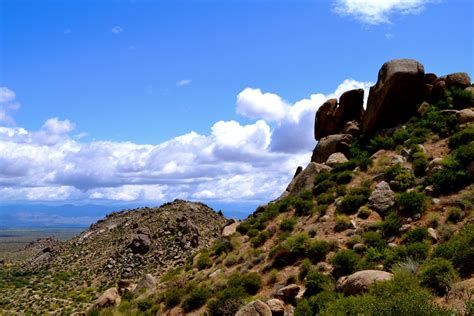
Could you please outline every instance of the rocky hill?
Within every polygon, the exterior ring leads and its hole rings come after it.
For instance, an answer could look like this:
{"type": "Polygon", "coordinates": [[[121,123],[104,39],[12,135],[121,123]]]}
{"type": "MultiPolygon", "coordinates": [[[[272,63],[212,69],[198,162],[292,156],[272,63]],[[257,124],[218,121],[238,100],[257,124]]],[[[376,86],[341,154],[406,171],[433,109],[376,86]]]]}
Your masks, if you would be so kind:
{"type": "Polygon", "coordinates": [[[36,250],[34,255],[21,266],[21,273],[26,277],[20,281],[29,284],[28,288],[21,287],[10,291],[3,299],[10,298],[10,302],[5,302],[9,310],[56,311],[72,310],[76,307],[86,308],[92,299],[106,289],[114,285],[120,280],[138,280],[148,272],[158,277],[171,268],[183,265],[190,256],[202,249],[208,248],[221,234],[221,229],[228,221],[222,216],[203,204],[176,200],[157,208],[143,208],[118,212],[110,214],[73,239],[63,243],[52,240],[40,240],[27,247],[36,250]]]}
{"type": "MultiPolygon", "coordinates": [[[[27,287],[6,282],[10,293],[25,303],[33,293],[50,293],[56,282],[82,288],[83,305],[63,303],[62,313],[80,311],[95,315],[267,315],[467,315],[473,314],[474,262],[474,102],[472,81],[465,72],[439,76],[425,72],[423,65],[414,60],[401,59],[385,63],[379,71],[377,83],[370,89],[367,107],[363,108],[364,90],[349,90],[338,99],[327,100],[316,113],[314,131],[317,142],[311,161],[305,168],[299,167],[287,188],[278,199],[260,207],[244,221],[231,223],[211,212],[215,225],[204,219],[203,227],[210,227],[206,241],[193,249],[193,233],[182,233],[178,219],[173,230],[146,225],[150,220],[141,221],[143,228],[132,223],[158,210],[141,210],[133,220],[122,220],[122,214],[114,214],[74,239],[32,259],[21,271],[30,271],[27,287]],[[192,250],[181,256],[176,255],[190,244],[192,250]],[[76,271],[71,275],[63,275],[64,271],[76,271]],[[167,251],[167,255],[159,255],[160,250],[167,251]]],[[[78,296],[77,291],[64,294],[65,301],[78,296]]],[[[18,305],[3,302],[8,309],[14,310],[18,305]]],[[[41,310],[55,310],[51,303],[41,310]]],[[[161,212],[177,204],[160,207],[161,212]]],[[[187,215],[183,217],[196,225],[187,215]]]]}

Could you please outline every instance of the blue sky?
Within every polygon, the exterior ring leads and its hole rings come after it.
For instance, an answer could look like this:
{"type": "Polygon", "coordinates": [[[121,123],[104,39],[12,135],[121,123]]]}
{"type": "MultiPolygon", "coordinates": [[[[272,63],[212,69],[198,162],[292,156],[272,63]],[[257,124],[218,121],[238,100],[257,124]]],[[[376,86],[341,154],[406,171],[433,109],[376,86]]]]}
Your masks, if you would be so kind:
{"type": "Polygon", "coordinates": [[[463,71],[473,74],[473,3],[467,0],[441,1],[409,0],[247,1],[50,1],[2,0],[0,6],[0,135],[0,199],[9,202],[95,203],[165,201],[177,197],[233,204],[247,201],[253,205],[275,198],[287,183],[297,165],[306,164],[315,141],[311,138],[313,113],[324,99],[354,87],[368,88],[375,81],[378,70],[386,60],[405,57],[417,59],[424,64],[426,71],[441,74],[463,71]]]}

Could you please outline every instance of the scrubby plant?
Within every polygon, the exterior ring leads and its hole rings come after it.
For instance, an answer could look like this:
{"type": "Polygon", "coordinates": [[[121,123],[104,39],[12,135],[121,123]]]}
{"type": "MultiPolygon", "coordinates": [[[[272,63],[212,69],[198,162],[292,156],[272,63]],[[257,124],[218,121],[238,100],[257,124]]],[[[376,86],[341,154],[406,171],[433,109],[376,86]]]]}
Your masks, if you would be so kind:
{"type": "Polygon", "coordinates": [[[208,268],[212,266],[212,262],[210,258],[209,253],[206,251],[204,251],[199,254],[196,264],[198,269],[201,270],[208,268]]]}
{"type": "Polygon", "coordinates": [[[261,231],[258,235],[251,239],[251,243],[254,248],[260,247],[261,246],[268,240],[271,235],[271,233],[267,230],[261,231]]]}
{"type": "Polygon", "coordinates": [[[332,204],[330,203],[334,202],[335,198],[333,193],[322,193],[316,196],[316,201],[319,205],[324,204],[332,204]]]}
{"type": "Polygon", "coordinates": [[[164,293],[164,302],[166,307],[169,308],[175,307],[181,303],[182,296],[184,295],[184,289],[177,287],[173,287],[169,289],[164,293]]]}
{"type": "Polygon", "coordinates": [[[463,129],[449,137],[449,148],[454,149],[459,147],[459,146],[468,144],[473,141],[474,141],[474,126],[470,126],[470,127],[463,129]]]}
{"type": "Polygon", "coordinates": [[[428,256],[430,248],[429,244],[425,242],[416,242],[409,244],[406,248],[408,256],[413,259],[416,260],[420,261],[426,259],[428,256]]]}
{"type": "Polygon", "coordinates": [[[411,230],[404,234],[403,238],[404,242],[405,242],[409,244],[417,242],[421,242],[425,240],[428,236],[428,232],[427,228],[423,227],[417,227],[412,230],[411,230]]]}
{"type": "Polygon", "coordinates": [[[385,217],[383,221],[380,225],[383,235],[387,237],[391,236],[395,236],[399,234],[399,229],[401,228],[402,224],[402,220],[395,212],[391,212],[385,217]]]}
{"type": "Polygon", "coordinates": [[[224,265],[228,267],[236,264],[238,260],[238,259],[237,255],[233,254],[228,254],[224,260],[224,265]]]}
{"type": "Polygon", "coordinates": [[[420,214],[424,212],[426,208],[426,201],[427,199],[426,194],[414,191],[409,192],[404,192],[397,194],[395,198],[396,202],[399,207],[401,213],[407,216],[412,216],[418,213],[420,214]]]}
{"type": "Polygon", "coordinates": [[[474,224],[467,224],[447,242],[436,247],[433,254],[433,257],[440,257],[451,261],[458,272],[462,277],[468,276],[474,272],[474,265],[472,264],[474,261],[474,224]]]}
{"type": "Polygon", "coordinates": [[[281,222],[279,226],[280,230],[289,232],[293,231],[294,227],[296,224],[296,220],[293,218],[286,218],[281,222]]]}
{"type": "Polygon", "coordinates": [[[458,279],[458,275],[451,262],[443,258],[433,258],[435,259],[428,260],[423,263],[421,267],[419,276],[421,284],[430,288],[435,291],[436,294],[441,295],[446,294],[450,290],[452,283],[458,279]]]}
{"type": "Polygon", "coordinates": [[[242,274],[235,273],[230,276],[228,282],[228,287],[234,287],[232,288],[242,287],[247,294],[251,295],[255,295],[260,289],[262,285],[262,280],[259,274],[254,272],[251,272],[242,274]]]}
{"type": "Polygon", "coordinates": [[[370,141],[368,147],[372,153],[374,153],[379,150],[383,149],[387,150],[391,149],[395,147],[394,145],[395,145],[392,137],[385,136],[379,135],[375,135],[370,141]]]}
{"type": "Polygon", "coordinates": [[[230,240],[231,239],[223,238],[221,239],[219,239],[214,245],[214,255],[219,256],[223,253],[227,253],[231,252],[234,248],[230,240]]]}
{"type": "Polygon", "coordinates": [[[245,302],[244,297],[245,299],[246,293],[242,287],[233,288],[235,287],[229,287],[217,293],[216,297],[210,300],[207,305],[209,314],[211,316],[234,315],[245,302]]]}
{"type": "Polygon", "coordinates": [[[331,260],[334,268],[332,274],[337,278],[355,272],[357,266],[359,262],[359,258],[356,253],[352,250],[341,250],[337,252],[331,260]]]}
{"type": "Polygon", "coordinates": [[[367,202],[371,192],[370,188],[365,186],[355,188],[351,189],[341,201],[339,210],[345,214],[353,214],[357,212],[361,206],[365,205],[367,202]]]}
{"type": "Polygon", "coordinates": [[[348,217],[344,215],[337,215],[335,219],[335,225],[334,229],[336,232],[340,232],[348,229],[353,227],[353,226],[349,218],[350,217],[348,217]]]}
{"type": "Polygon", "coordinates": [[[311,214],[311,213],[313,206],[313,202],[309,200],[307,200],[297,199],[294,204],[295,210],[295,215],[298,216],[305,216],[311,214]]]}
{"type": "Polygon", "coordinates": [[[448,208],[447,221],[454,223],[457,223],[462,220],[462,211],[460,208],[456,207],[450,207],[448,208]]]}
{"type": "Polygon", "coordinates": [[[459,146],[453,153],[453,158],[463,167],[467,167],[468,165],[474,161],[474,141],[473,141],[468,144],[459,146]]]}
{"type": "Polygon", "coordinates": [[[451,158],[447,158],[442,161],[443,168],[434,172],[427,180],[428,184],[433,184],[435,191],[439,194],[449,194],[458,191],[466,186],[469,182],[469,177],[465,169],[455,160],[451,158]]]}
{"type": "Polygon", "coordinates": [[[315,295],[325,290],[327,290],[331,289],[332,285],[331,279],[327,276],[326,275],[316,271],[310,271],[306,277],[304,284],[306,289],[305,296],[308,297],[315,295]]]}
{"type": "Polygon", "coordinates": [[[472,94],[471,92],[460,88],[454,87],[455,88],[451,88],[448,92],[448,95],[452,97],[453,100],[452,103],[455,109],[462,109],[470,106],[471,102],[472,94]]]}
{"type": "Polygon", "coordinates": [[[308,257],[312,262],[316,263],[321,261],[325,259],[326,255],[328,254],[331,249],[331,248],[330,244],[326,241],[322,240],[311,240],[307,242],[306,247],[306,253],[308,257]]]}
{"type": "Polygon", "coordinates": [[[367,219],[370,215],[372,211],[366,206],[361,206],[358,211],[357,216],[362,219],[367,219]]]}
{"type": "Polygon", "coordinates": [[[382,250],[386,247],[387,243],[383,238],[381,234],[377,232],[369,231],[362,234],[362,239],[364,243],[367,247],[372,247],[377,249],[382,250]]]}

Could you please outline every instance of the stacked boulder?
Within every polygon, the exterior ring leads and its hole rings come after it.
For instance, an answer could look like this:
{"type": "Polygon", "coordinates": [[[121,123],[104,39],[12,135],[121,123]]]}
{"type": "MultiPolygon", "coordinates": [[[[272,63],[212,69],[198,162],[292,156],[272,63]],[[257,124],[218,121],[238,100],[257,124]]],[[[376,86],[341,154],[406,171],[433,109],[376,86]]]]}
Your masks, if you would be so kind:
{"type": "Polygon", "coordinates": [[[471,79],[467,73],[455,73],[440,77],[430,73],[425,74],[423,65],[416,60],[408,59],[397,59],[384,63],[379,72],[376,84],[370,88],[366,111],[363,106],[364,93],[362,89],[351,90],[344,93],[339,99],[330,99],[320,106],[315,116],[314,137],[318,141],[310,161],[318,163],[325,163],[331,155],[337,152],[347,155],[353,140],[359,137],[368,138],[378,133],[389,135],[399,126],[418,113],[423,113],[429,105],[444,99],[446,95],[446,89],[453,88],[471,92],[472,96],[469,104],[463,104],[453,111],[461,124],[474,122],[474,88],[471,84],[471,79]]]}

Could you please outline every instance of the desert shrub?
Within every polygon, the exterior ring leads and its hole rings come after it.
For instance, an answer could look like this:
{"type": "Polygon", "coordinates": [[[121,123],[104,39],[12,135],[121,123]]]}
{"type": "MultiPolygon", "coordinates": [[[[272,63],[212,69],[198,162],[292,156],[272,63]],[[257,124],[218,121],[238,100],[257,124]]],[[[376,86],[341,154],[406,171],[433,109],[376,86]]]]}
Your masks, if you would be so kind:
{"type": "Polygon", "coordinates": [[[331,248],[330,244],[326,241],[322,240],[312,240],[307,243],[306,248],[306,253],[308,257],[312,262],[316,263],[321,261],[325,259],[326,255],[328,254],[331,249],[331,248]]]}
{"type": "Polygon", "coordinates": [[[231,287],[218,292],[215,298],[211,299],[208,303],[208,311],[210,316],[227,316],[234,315],[245,302],[244,299],[246,295],[244,289],[240,287],[235,288],[231,287]]]}
{"type": "Polygon", "coordinates": [[[335,178],[335,182],[338,184],[345,184],[350,182],[352,178],[352,171],[348,170],[336,174],[335,178]]]}
{"type": "Polygon", "coordinates": [[[233,254],[228,254],[224,260],[224,265],[228,267],[236,264],[238,260],[238,259],[237,255],[233,254]]]}
{"type": "Polygon", "coordinates": [[[434,290],[436,294],[441,295],[446,294],[450,289],[452,283],[458,279],[458,275],[451,262],[443,258],[433,258],[435,259],[428,260],[423,263],[421,267],[419,276],[421,285],[426,286],[434,290]]]}
{"type": "Polygon", "coordinates": [[[292,256],[290,251],[284,247],[282,246],[277,246],[273,248],[272,248],[269,254],[270,258],[273,260],[272,265],[272,267],[277,268],[282,268],[292,264],[298,260],[299,259],[293,256],[292,256]]]}
{"type": "Polygon", "coordinates": [[[181,303],[182,296],[184,295],[184,291],[182,288],[174,287],[169,289],[164,293],[164,302],[166,307],[169,308],[175,307],[181,303]]]}
{"type": "Polygon", "coordinates": [[[456,223],[462,220],[462,211],[460,208],[456,207],[450,207],[449,206],[448,211],[447,221],[454,223],[456,223]]]}
{"type": "Polygon", "coordinates": [[[329,206],[325,204],[322,204],[318,205],[314,208],[315,212],[321,215],[322,216],[326,214],[328,207],[329,206]]]}
{"type": "Polygon", "coordinates": [[[467,224],[455,235],[447,242],[436,247],[433,254],[433,257],[439,257],[447,259],[451,261],[458,272],[462,277],[468,276],[474,272],[474,265],[472,264],[474,261],[474,224],[467,224]]]}
{"type": "Polygon", "coordinates": [[[316,236],[317,232],[315,227],[311,227],[308,231],[308,234],[310,238],[312,238],[316,236]]]}
{"type": "Polygon", "coordinates": [[[258,235],[251,239],[251,243],[254,248],[256,248],[262,246],[268,239],[271,235],[271,233],[267,230],[261,231],[258,235]]]}
{"type": "Polygon", "coordinates": [[[385,178],[387,181],[394,180],[396,176],[402,172],[403,172],[404,168],[400,165],[402,164],[397,163],[397,164],[388,167],[384,170],[384,174],[385,178]]]}
{"type": "Polygon", "coordinates": [[[356,253],[352,250],[341,250],[337,252],[331,260],[334,268],[332,274],[337,278],[355,272],[357,266],[359,262],[359,258],[356,253]]]}
{"type": "Polygon", "coordinates": [[[454,114],[443,113],[435,107],[429,107],[423,118],[421,124],[426,128],[428,128],[435,133],[442,137],[446,137],[455,132],[457,127],[457,120],[454,114]]]}
{"type": "Polygon", "coordinates": [[[426,259],[428,256],[430,247],[428,243],[422,242],[414,242],[414,243],[407,245],[406,248],[408,257],[412,258],[412,259],[420,261],[426,259]]]}
{"type": "MultiPolygon", "coordinates": [[[[313,193],[316,197],[318,194],[325,193],[331,190],[338,185],[337,184],[335,181],[334,181],[327,179],[325,180],[320,182],[316,182],[316,183],[313,189],[313,193]]],[[[320,173],[323,174],[330,174],[328,173],[320,173]]]]}
{"type": "Polygon", "coordinates": [[[286,218],[281,222],[279,226],[280,230],[285,231],[291,232],[293,230],[296,223],[296,220],[293,218],[286,218]]]}
{"type": "Polygon", "coordinates": [[[330,278],[324,274],[321,273],[316,271],[310,271],[306,277],[304,284],[306,288],[305,296],[308,297],[315,295],[325,290],[329,290],[331,287],[332,283],[330,278]]]}
{"type": "Polygon", "coordinates": [[[473,141],[474,141],[474,126],[470,126],[472,127],[465,128],[449,137],[449,148],[454,149],[462,145],[468,144],[473,141]]]}
{"type": "Polygon", "coordinates": [[[383,235],[387,237],[391,236],[395,236],[399,234],[399,229],[401,228],[402,224],[402,220],[395,212],[391,212],[390,214],[386,216],[380,226],[383,235]]]}
{"type": "Polygon", "coordinates": [[[362,235],[362,239],[364,243],[366,246],[375,248],[381,250],[385,248],[387,244],[387,242],[385,241],[380,233],[371,231],[367,231],[369,232],[364,232],[362,235]]]}
{"type": "Polygon", "coordinates": [[[139,300],[136,304],[138,309],[143,312],[144,312],[152,308],[153,304],[151,300],[147,298],[146,298],[139,300]]]}
{"type": "Polygon", "coordinates": [[[185,312],[189,312],[199,308],[204,305],[211,294],[211,291],[206,287],[195,287],[184,300],[182,304],[182,306],[185,312]]]}
{"type": "Polygon", "coordinates": [[[250,272],[242,274],[235,273],[230,276],[227,283],[228,287],[232,287],[236,288],[241,286],[247,294],[251,295],[255,295],[260,289],[262,284],[262,280],[259,274],[254,272],[250,272]]]}
{"type": "Polygon", "coordinates": [[[395,181],[391,183],[391,187],[396,191],[404,191],[411,187],[415,184],[416,178],[408,169],[404,168],[399,164],[394,165],[389,167],[384,170],[385,179],[388,181],[395,181]]]}
{"type": "Polygon", "coordinates": [[[294,204],[295,210],[295,215],[298,216],[303,216],[311,214],[311,211],[313,207],[313,202],[311,201],[299,199],[297,200],[296,200],[294,204]]]}
{"type": "Polygon", "coordinates": [[[206,251],[204,251],[199,254],[199,255],[196,263],[199,270],[202,270],[208,268],[212,266],[212,262],[209,255],[210,254],[206,251]]]}
{"type": "Polygon", "coordinates": [[[333,193],[322,193],[316,196],[316,200],[318,204],[332,204],[330,203],[334,202],[335,198],[333,193]]]}
{"type": "Polygon", "coordinates": [[[363,187],[354,188],[350,190],[345,197],[341,200],[340,207],[340,211],[346,214],[353,214],[357,212],[360,207],[366,204],[371,192],[370,188],[362,186],[363,187]]]}
{"type": "Polygon", "coordinates": [[[423,227],[417,227],[412,230],[411,230],[404,234],[403,238],[404,242],[405,242],[409,244],[417,242],[421,242],[425,240],[428,236],[428,232],[427,228],[423,227]]]}
{"type": "Polygon", "coordinates": [[[397,194],[395,198],[396,202],[400,209],[401,213],[407,216],[412,216],[415,214],[420,213],[420,214],[424,212],[426,208],[426,201],[427,199],[425,194],[414,191],[409,192],[404,192],[397,194]]]}
{"type": "Polygon", "coordinates": [[[297,305],[294,311],[294,315],[297,316],[313,316],[314,314],[312,308],[309,303],[308,300],[301,300],[297,305]]]}
{"type": "Polygon", "coordinates": [[[370,216],[371,212],[371,211],[368,207],[364,206],[361,206],[358,211],[357,216],[362,219],[366,219],[370,216]]]}
{"type": "Polygon", "coordinates": [[[350,156],[349,154],[350,161],[354,162],[361,170],[366,171],[369,166],[372,165],[372,160],[368,151],[364,148],[363,143],[362,145],[360,141],[356,140],[352,143],[350,150],[350,156]]]}
{"type": "Polygon", "coordinates": [[[225,238],[221,239],[219,239],[214,245],[214,255],[219,256],[223,253],[227,253],[231,252],[234,248],[230,240],[225,238]]]}
{"type": "Polygon", "coordinates": [[[426,172],[426,168],[428,167],[428,161],[426,157],[422,152],[418,157],[415,158],[412,163],[413,164],[414,174],[415,176],[420,177],[424,176],[426,172]]]}
{"type": "Polygon", "coordinates": [[[292,264],[298,260],[304,255],[306,251],[305,246],[308,235],[305,233],[300,233],[289,237],[282,243],[275,247],[270,250],[269,256],[273,261],[272,266],[276,268],[281,268],[292,264]]]}
{"type": "Polygon", "coordinates": [[[466,186],[469,182],[469,177],[466,171],[455,161],[451,159],[446,159],[442,162],[444,163],[444,168],[440,170],[434,172],[428,179],[428,183],[433,184],[435,191],[439,194],[449,194],[458,191],[466,186]]]}
{"type": "Polygon", "coordinates": [[[467,166],[472,162],[474,161],[474,141],[468,144],[459,146],[454,152],[453,155],[454,159],[462,166],[466,167],[467,166]]]}
{"type": "Polygon", "coordinates": [[[379,150],[384,149],[386,150],[394,148],[394,143],[393,138],[386,136],[377,135],[371,139],[368,146],[369,150],[374,153],[379,150]]]}
{"type": "Polygon", "coordinates": [[[312,271],[313,267],[311,261],[307,258],[301,262],[299,269],[298,278],[298,280],[302,282],[310,271],[312,271]]]}
{"type": "Polygon", "coordinates": [[[334,229],[336,232],[340,232],[353,227],[353,226],[349,218],[350,217],[348,217],[344,215],[337,215],[335,221],[335,225],[334,229]]]}
{"type": "Polygon", "coordinates": [[[449,94],[452,97],[453,101],[452,103],[455,109],[462,109],[470,106],[471,102],[471,98],[472,96],[471,92],[460,88],[455,87],[450,89],[449,94]]]}

